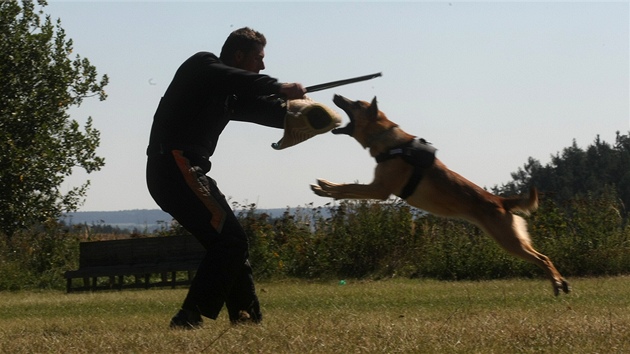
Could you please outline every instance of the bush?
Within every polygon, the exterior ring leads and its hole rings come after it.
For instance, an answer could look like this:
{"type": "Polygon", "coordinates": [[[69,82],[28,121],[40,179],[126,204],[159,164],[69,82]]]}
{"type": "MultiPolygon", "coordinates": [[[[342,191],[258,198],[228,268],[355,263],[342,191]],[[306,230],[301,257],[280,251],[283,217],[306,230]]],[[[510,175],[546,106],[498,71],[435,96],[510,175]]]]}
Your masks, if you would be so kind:
{"type": "Polygon", "coordinates": [[[592,275],[613,275],[627,273],[630,269],[630,229],[627,224],[627,215],[625,219],[619,212],[622,208],[614,192],[610,192],[597,197],[590,196],[574,198],[561,207],[550,201],[546,201],[532,219],[532,233],[538,237],[536,241],[542,249],[546,249],[558,268],[571,275],[585,276],[592,275]]]}
{"type": "MultiPolygon", "coordinates": [[[[491,238],[469,223],[432,216],[394,200],[384,202],[364,201],[343,201],[335,206],[329,204],[322,208],[303,208],[291,213],[287,210],[281,218],[257,217],[254,205],[250,206],[243,221],[251,241],[251,257],[257,276],[289,276],[309,278],[349,278],[402,276],[409,277],[425,277],[441,279],[480,279],[543,276],[542,270],[505,252],[491,238]]],[[[549,257],[564,276],[611,275],[630,272],[630,227],[620,213],[621,207],[613,193],[601,196],[578,198],[561,207],[550,200],[541,200],[539,212],[528,218],[529,228],[535,248],[549,257]]]]}
{"type": "Polygon", "coordinates": [[[35,288],[62,288],[66,285],[62,274],[67,270],[78,267],[78,253],[79,238],[77,234],[70,233],[68,229],[54,221],[49,221],[44,224],[34,228],[16,233],[11,239],[10,244],[5,237],[2,249],[6,251],[0,254],[0,271],[3,276],[0,282],[0,290],[15,290],[35,288]]]}

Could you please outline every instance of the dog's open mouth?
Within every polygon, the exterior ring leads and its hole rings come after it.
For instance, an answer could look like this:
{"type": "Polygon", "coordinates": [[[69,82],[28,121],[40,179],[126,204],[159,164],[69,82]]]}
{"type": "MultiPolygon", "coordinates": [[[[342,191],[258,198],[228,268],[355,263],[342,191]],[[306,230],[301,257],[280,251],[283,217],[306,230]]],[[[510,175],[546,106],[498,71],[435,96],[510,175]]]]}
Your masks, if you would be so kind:
{"type": "Polygon", "coordinates": [[[346,126],[339,128],[333,129],[332,132],[334,134],[346,134],[352,136],[354,132],[354,122],[352,113],[350,109],[349,109],[353,102],[340,95],[334,95],[333,99],[333,103],[338,107],[342,109],[349,117],[350,121],[346,126]]]}

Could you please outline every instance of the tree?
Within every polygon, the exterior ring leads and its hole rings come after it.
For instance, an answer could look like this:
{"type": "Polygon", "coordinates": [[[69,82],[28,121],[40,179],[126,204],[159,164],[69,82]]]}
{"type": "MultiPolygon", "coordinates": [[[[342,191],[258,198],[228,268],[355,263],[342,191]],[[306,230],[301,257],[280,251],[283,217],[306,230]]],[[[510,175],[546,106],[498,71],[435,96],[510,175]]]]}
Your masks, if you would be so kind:
{"type": "Polygon", "coordinates": [[[551,162],[543,167],[538,161],[530,157],[525,165],[512,175],[513,181],[492,190],[496,193],[504,194],[526,193],[530,186],[536,186],[540,191],[560,205],[564,204],[568,201],[577,197],[610,195],[610,191],[613,190],[621,203],[623,215],[627,214],[630,203],[630,133],[624,136],[617,131],[615,144],[611,145],[603,141],[597,135],[593,144],[588,146],[586,150],[579,148],[574,140],[571,146],[566,148],[561,152],[551,156],[551,162]]]}
{"type": "Polygon", "coordinates": [[[0,231],[10,240],[15,232],[51,218],[56,218],[64,212],[76,210],[82,202],[89,185],[89,181],[64,193],[60,189],[61,184],[74,168],[83,168],[88,173],[100,170],[105,161],[94,152],[100,143],[100,132],[92,127],[92,118],[88,117],[83,129],[77,121],[71,119],[67,111],[71,106],[80,106],[84,98],[96,96],[102,101],[107,97],[103,89],[109,81],[106,74],[99,79],[95,68],[88,59],[78,56],[71,61],[72,40],[66,38],[59,19],[53,24],[49,15],[44,15],[45,0],[22,0],[21,5],[15,0],[1,0],[0,6],[0,231]]]}

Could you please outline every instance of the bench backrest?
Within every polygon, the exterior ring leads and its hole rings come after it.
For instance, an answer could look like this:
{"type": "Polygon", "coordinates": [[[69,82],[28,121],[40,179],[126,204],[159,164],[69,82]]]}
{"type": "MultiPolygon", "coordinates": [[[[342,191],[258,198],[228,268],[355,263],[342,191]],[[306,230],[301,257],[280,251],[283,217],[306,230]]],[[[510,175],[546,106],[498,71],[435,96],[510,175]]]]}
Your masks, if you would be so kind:
{"type": "Polygon", "coordinates": [[[205,248],[192,236],[166,236],[162,237],[155,237],[102,241],[84,242],[80,243],[80,255],[79,262],[81,268],[86,267],[122,265],[155,264],[169,262],[183,262],[197,259],[201,260],[206,253],[205,248]]]}

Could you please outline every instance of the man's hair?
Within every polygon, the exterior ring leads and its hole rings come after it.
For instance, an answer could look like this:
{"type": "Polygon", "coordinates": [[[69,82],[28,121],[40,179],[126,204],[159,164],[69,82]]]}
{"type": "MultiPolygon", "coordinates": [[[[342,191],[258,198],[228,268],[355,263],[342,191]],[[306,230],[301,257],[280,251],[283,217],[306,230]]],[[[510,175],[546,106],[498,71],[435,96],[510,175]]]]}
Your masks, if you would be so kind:
{"type": "Polygon", "coordinates": [[[232,62],[235,53],[240,50],[246,53],[260,46],[265,47],[266,45],[266,39],[263,34],[248,27],[243,27],[232,32],[226,40],[221,50],[220,59],[223,63],[229,64],[232,62]]]}

